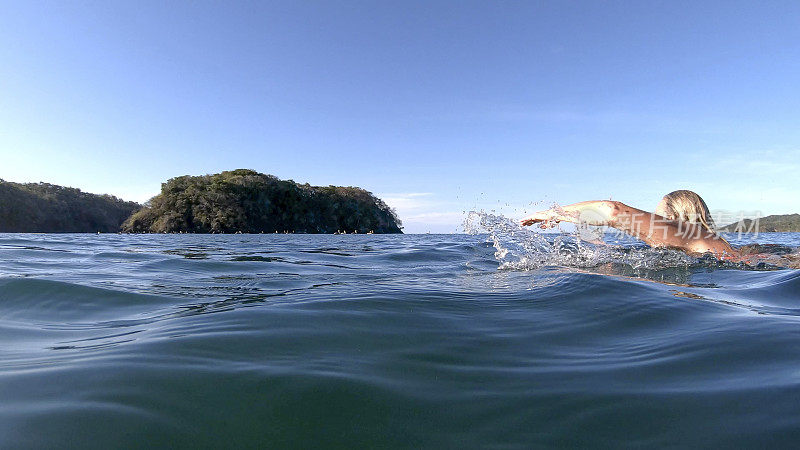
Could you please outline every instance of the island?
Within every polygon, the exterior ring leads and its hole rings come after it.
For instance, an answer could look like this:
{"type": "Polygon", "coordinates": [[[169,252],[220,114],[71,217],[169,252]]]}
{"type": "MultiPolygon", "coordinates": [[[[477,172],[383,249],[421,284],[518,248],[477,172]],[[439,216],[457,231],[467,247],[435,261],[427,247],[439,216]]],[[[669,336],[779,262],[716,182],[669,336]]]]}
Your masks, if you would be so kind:
{"type": "Polygon", "coordinates": [[[17,183],[0,180],[0,232],[36,232],[43,233],[66,232],[80,233],[91,232],[117,232],[125,220],[142,207],[138,203],[125,201],[110,195],[98,195],[83,192],[79,189],[60,186],[47,183],[17,183]]]}
{"type": "Polygon", "coordinates": [[[143,205],[108,195],[100,195],[83,192],[79,189],[44,183],[17,183],[0,180],[0,232],[83,233],[87,232],[172,233],[402,233],[402,224],[395,211],[368,191],[357,187],[311,186],[246,169],[239,169],[208,175],[175,177],[162,184],[161,192],[143,205]]]}
{"type": "Polygon", "coordinates": [[[161,193],[150,200],[122,224],[122,231],[130,233],[396,233],[401,233],[401,222],[394,211],[381,200],[365,190],[357,187],[311,186],[246,169],[239,169],[208,175],[175,177],[162,184],[161,193]]]}
{"type": "Polygon", "coordinates": [[[760,218],[756,221],[751,219],[744,219],[738,222],[727,225],[718,229],[718,231],[727,232],[760,233],[758,232],[800,232],[800,214],[771,215],[760,218]]]}

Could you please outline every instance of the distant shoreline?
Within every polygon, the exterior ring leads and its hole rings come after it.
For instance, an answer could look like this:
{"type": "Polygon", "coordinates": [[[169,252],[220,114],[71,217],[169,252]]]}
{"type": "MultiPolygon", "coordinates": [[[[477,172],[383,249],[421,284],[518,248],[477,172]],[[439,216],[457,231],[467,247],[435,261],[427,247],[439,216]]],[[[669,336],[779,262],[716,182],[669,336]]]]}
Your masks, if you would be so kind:
{"type": "Polygon", "coordinates": [[[162,184],[162,192],[143,204],[124,201],[114,196],[85,193],[78,189],[43,183],[17,183],[0,180],[0,233],[125,233],[182,234],[395,234],[402,233],[402,224],[395,211],[371,193],[358,187],[324,186],[320,187],[302,184],[246,169],[238,169],[210,175],[175,177],[162,184]]]}
{"type": "Polygon", "coordinates": [[[773,215],[755,219],[746,219],[718,228],[717,231],[722,232],[749,234],[754,233],[777,232],[800,232],[800,214],[794,213],[795,214],[773,215]]]}

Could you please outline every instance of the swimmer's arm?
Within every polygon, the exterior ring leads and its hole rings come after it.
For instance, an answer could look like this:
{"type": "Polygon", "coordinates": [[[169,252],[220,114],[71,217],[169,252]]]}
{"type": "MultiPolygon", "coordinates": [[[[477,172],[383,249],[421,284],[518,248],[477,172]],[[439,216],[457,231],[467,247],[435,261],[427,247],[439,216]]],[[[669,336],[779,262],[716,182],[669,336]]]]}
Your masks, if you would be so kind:
{"type": "Polygon", "coordinates": [[[599,226],[613,226],[616,220],[617,210],[619,202],[609,201],[586,201],[564,206],[557,206],[548,210],[536,212],[524,218],[520,222],[522,226],[528,226],[537,223],[542,223],[541,228],[547,228],[559,222],[582,223],[599,226]]]}
{"type": "Polygon", "coordinates": [[[525,226],[540,223],[542,228],[548,228],[559,222],[583,223],[588,225],[613,227],[643,241],[652,247],[675,247],[691,253],[711,252],[720,257],[734,254],[733,250],[727,242],[716,235],[709,233],[700,225],[671,221],[661,216],[629,206],[617,201],[604,200],[582,202],[535,213],[521,220],[521,225],[525,226]]]}

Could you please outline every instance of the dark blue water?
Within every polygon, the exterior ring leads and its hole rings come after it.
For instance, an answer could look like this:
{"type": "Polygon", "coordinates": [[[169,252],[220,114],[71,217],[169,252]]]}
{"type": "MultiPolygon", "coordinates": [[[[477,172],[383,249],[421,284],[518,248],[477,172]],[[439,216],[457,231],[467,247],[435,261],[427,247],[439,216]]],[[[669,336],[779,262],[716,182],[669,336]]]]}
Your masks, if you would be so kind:
{"type": "MultiPolygon", "coordinates": [[[[233,447],[522,448],[559,446],[792,447],[800,440],[800,270],[743,270],[635,246],[616,251],[493,231],[489,244],[485,235],[316,236],[305,235],[0,235],[0,448],[206,448],[233,447]]],[[[797,247],[800,234],[764,234],[757,240],[797,247]]]]}

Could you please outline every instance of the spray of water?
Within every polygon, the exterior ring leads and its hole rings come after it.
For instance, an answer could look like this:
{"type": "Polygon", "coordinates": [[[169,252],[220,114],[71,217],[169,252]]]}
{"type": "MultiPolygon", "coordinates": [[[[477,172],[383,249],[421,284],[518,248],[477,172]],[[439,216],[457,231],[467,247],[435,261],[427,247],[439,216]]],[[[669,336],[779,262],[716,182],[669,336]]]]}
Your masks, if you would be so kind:
{"type": "Polygon", "coordinates": [[[698,264],[699,260],[679,251],[667,249],[653,249],[637,243],[633,240],[622,240],[612,237],[601,239],[606,236],[593,230],[589,232],[580,227],[572,233],[542,233],[535,227],[522,227],[515,221],[501,215],[472,211],[467,216],[463,225],[465,231],[470,234],[487,236],[487,241],[492,243],[495,250],[495,257],[501,264],[499,268],[509,270],[531,270],[547,266],[557,266],[587,269],[610,265],[621,265],[634,269],[656,270],[666,268],[683,267],[698,264]]]}

